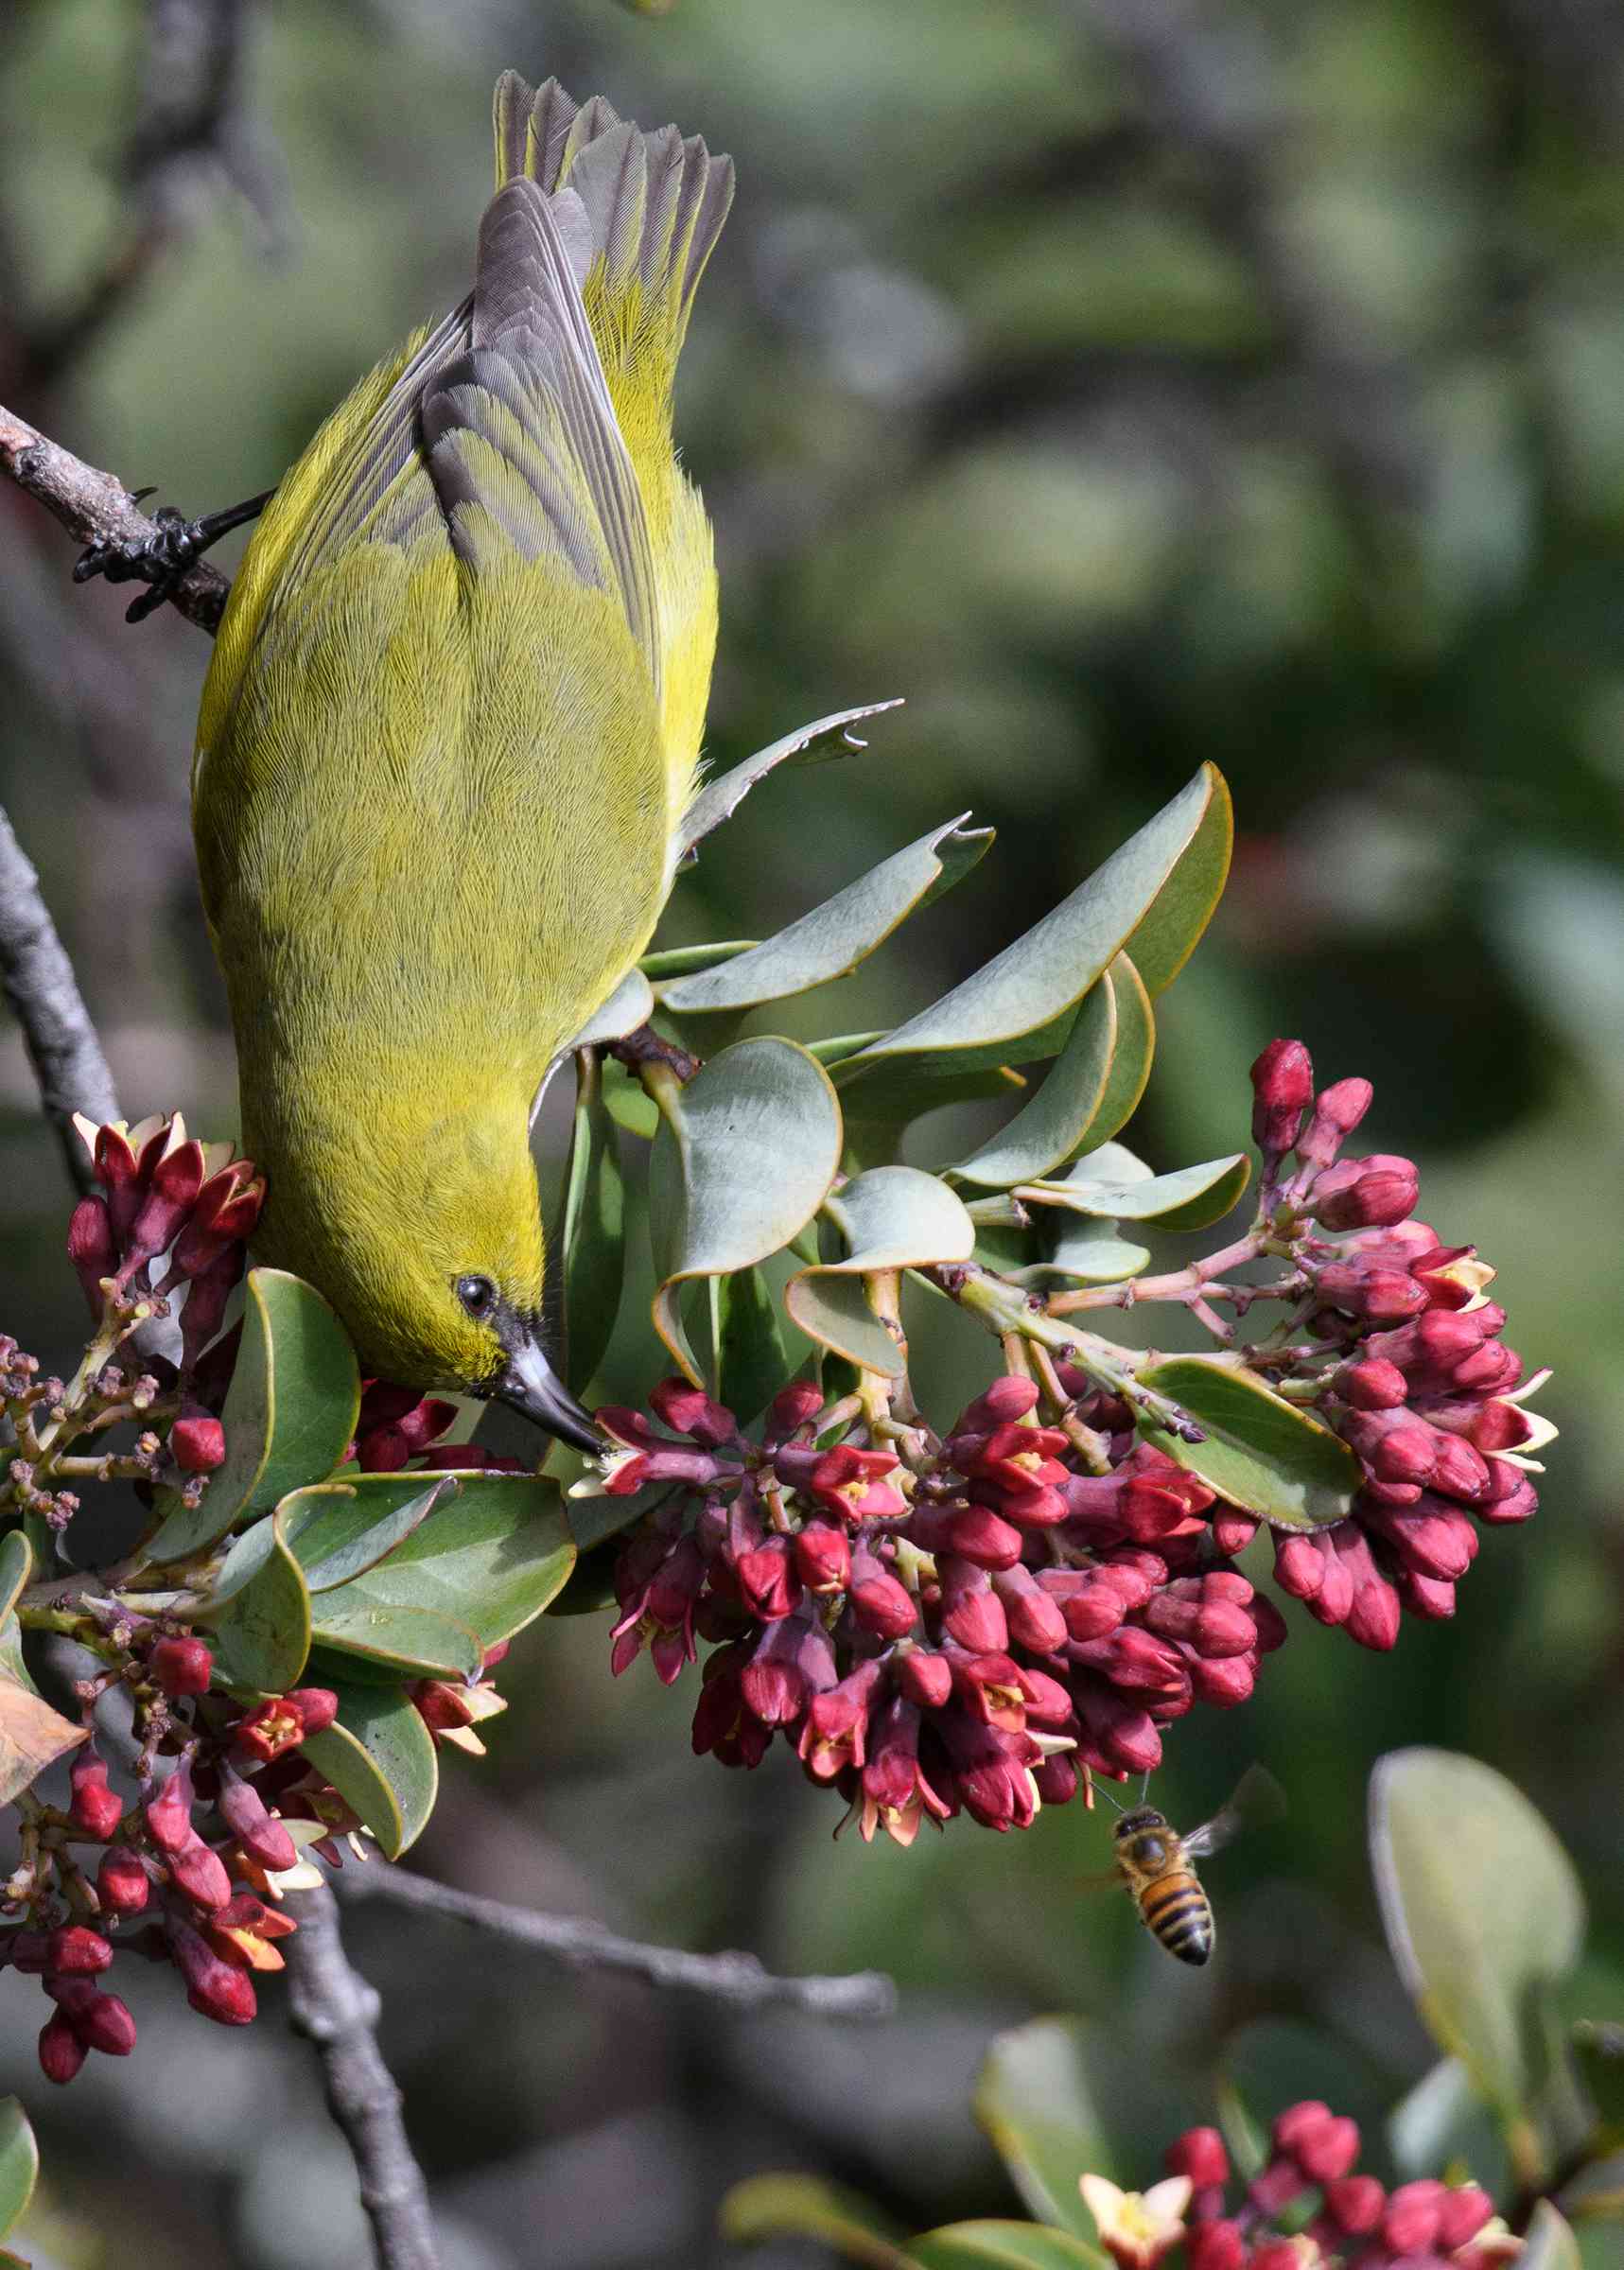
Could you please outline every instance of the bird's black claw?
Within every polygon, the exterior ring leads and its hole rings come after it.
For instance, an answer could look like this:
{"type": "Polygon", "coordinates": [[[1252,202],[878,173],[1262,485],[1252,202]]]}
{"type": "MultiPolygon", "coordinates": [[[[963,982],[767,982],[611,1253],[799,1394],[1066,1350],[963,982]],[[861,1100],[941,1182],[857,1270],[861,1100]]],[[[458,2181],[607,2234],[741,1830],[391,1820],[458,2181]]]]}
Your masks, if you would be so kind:
{"type": "MultiPolygon", "coordinates": [[[[113,584],[138,581],[149,586],[133,600],[125,618],[131,623],[140,622],[171,598],[186,574],[213,543],[263,510],[272,492],[267,492],[241,504],[190,520],[172,505],[161,506],[153,516],[155,525],[149,536],[109,540],[91,545],[80,555],[72,572],[76,584],[99,576],[113,584]]],[[[136,504],[154,492],[148,487],[132,494],[136,504]]]]}

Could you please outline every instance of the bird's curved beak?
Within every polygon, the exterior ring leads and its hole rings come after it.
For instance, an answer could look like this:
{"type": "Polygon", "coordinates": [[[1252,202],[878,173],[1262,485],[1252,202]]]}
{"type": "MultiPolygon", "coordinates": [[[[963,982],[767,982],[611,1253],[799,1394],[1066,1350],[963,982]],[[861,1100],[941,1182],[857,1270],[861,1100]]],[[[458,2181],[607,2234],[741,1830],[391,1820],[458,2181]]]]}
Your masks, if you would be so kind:
{"type": "Polygon", "coordinates": [[[601,1453],[605,1447],[589,1416],[560,1381],[536,1340],[526,1338],[509,1350],[507,1364],[497,1381],[496,1394],[556,1438],[589,1455],[601,1453]]]}

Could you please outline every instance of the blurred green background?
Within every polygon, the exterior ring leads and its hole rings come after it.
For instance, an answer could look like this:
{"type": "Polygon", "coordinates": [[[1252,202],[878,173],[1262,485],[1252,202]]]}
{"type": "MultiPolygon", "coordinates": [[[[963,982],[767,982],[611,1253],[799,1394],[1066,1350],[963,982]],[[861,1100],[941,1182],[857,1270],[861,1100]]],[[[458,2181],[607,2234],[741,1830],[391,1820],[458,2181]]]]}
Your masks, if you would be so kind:
{"type": "MultiPolygon", "coordinates": [[[[1624,1532],[1618,1478],[1624,1203],[1624,18],[1609,0],[685,0],[659,19],[598,0],[296,0],[245,9],[227,94],[178,159],[131,163],[143,121],[189,116],[183,31],[208,0],[11,0],[0,87],[0,397],[94,462],[197,511],[271,484],[352,380],[407,329],[462,296],[487,178],[489,85],[510,63],[734,152],[741,194],[700,297],[679,392],[678,433],[716,523],[725,612],[707,747],[718,767],[829,708],[903,693],[862,758],[778,777],[682,879],[662,936],[762,935],[930,825],[969,806],[1002,839],[977,875],[818,1011],[828,1031],[895,1021],[1028,926],[1211,757],[1237,799],[1236,872],[1213,933],[1170,998],[1136,1148],[1170,1166],[1245,1141],[1248,1062],[1276,1031],[1306,1039],[1323,1074],[1375,1079],[1369,1144],[1421,1159],[1423,1217],[1496,1263],[1513,1346],[1558,1373],[1541,1403],[1563,1426],[1533,1529],[1489,1535],[1453,1628],[1407,1624],[1395,1656],[1376,1659],[1301,1617],[1246,1710],[1184,1722],[1157,1792],[1175,1820],[1202,1819],[1255,1756],[1286,1785],[1291,1818],[1212,1865],[1220,1952],[1203,1976],[1167,1962],[1120,1901],[1077,1896],[1108,1831],[1074,1808],[1004,1840],[963,1823],[908,1853],[829,1842],[836,1812],[779,1753],[748,1777],[689,1755],[694,1682],[609,1681],[602,1619],[539,1626],[514,1653],[487,1761],[456,1761],[420,1862],[472,1888],[697,1947],[746,1945],[785,1968],[889,1967],[908,1990],[896,2025],[860,2034],[660,2000],[371,1907],[351,1927],[461,2270],[705,2263],[720,2190],[762,2166],[819,2168],[882,2195],[913,2225],[1006,2207],[1003,2176],[969,2121],[969,2078],[992,2029],[1050,2007],[1104,2018],[1118,2046],[1126,2159],[1145,2179],[1235,2027],[1275,2014],[1322,2028],[1362,2104],[1396,2095],[1427,2059],[1381,1947],[1362,1846],[1364,1780],[1378,1753],[1416,1739],[1473,1750],[1528,1789],[1574,1850],[1594,1903],[1589,2014],[1624,2011],[1624,1532]]],[[[76,955],[131,1112],[180,1105],[208,1133],[233,1125],[231,1046],[195,895],[185,781],[205,641],[171,612],[128,631],[120,593],[73,589],[61,531],[0,489],[0,789],[76,955]]],[[[346,2162],[276,2013],[240,2038],[206,2025],[154,1974],[131,2066],[102,2061],[49,2104],[32,2068],[38,1998],[11,1981],[0,1999],[0,2080],[38,2106],[62,2260],[272,2270],[367,2259],[346,2162]]],[[[10,1032],[0,1053],[7,1327],[59,1363],[79,1326],[59,1167],[10,1032]]],[[[609,1386],[636,1394],[655,1373],[634,1330],[609,1386]]]]}

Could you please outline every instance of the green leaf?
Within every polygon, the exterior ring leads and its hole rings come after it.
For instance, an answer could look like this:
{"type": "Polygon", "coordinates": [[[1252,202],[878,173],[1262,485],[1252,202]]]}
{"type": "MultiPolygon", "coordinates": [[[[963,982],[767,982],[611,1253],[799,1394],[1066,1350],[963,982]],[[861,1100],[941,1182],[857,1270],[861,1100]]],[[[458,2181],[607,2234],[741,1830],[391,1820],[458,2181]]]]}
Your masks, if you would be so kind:
{"type": "Polygon", "coordinates": [[[765,1038],[742,1040],[709,1059],[674,1099],[655,1141],[650,1162],[649,1210],[658,1287],[652,1306],[655,1329],[689,1378],[701,1385],[704,1375],[684,1331],[680,1311],[681,1288],[694,1279],[725,1275],[754,1266],[788,1243],[818,1211],[838,1168],[842,1136],[840,1109],[829,1076],[806,1050],[784,1039],[765,1038]]]}
{"type": "Polygon", "coordinates": [[[1388,2148],[1401,2179],[1410,2180],[1430,2176],[1455,2162],[1469,2167],[1488,2191],[1496,2191],[1496,2173],[1504,2169],[1506,2155],[1493,2114],[1474,2087],[1471,2075],[1457,2058],[1440,2060],[1391,2109],[1386,2122],[1388,2148]]]}
{"type": "Polygon", "coordinates": [[[1171,1233],[1206,1228],[1230,1212],[1246,1188],[1251,1167],[1247,1154],[1235,1154],[1163,1175],[1122,1174],[1111,1171],[1118,1161],[1131,1156],[1113,1143],[1077,1161],[1064,1179],[1021,1184],[1016,1195],[1025,1202],[1056,1206],[1096,1218],[1141,1223],[1171,1233]]]}
{"type": "Polygon", "coordinates": [[[424,1484],[421,1475],[405,1477],[412,1486],[407,1493],[393,1476],[358,1476],[354,1481],[319,1483],[288,1494],[278,1509],[287,1543],[301,1566],[307,1589],[314,1595],[327,1592],[362,1575],[388,1557],[456,1487],[448,1475],[424,1484]]]}
{"type": "Polygon", "coordinates": [[[9,1616],[21,1593],[29,1580],[33,1567],[33,1555],[26,1538],[21,1528],[9,1530],[0,1541],[0,1623],[9,1616]]]}
{"type": "Polygon", "coordinates": [[[998,2035],[991,2044],[973,2099],[975,2117],[1000,2153],[1023,2203],[1033,2214],[1084,2241],[1094,2236],[1093,2221],[1079,2193],[1079,2176],[1085,2172],[1110,2173],[1110,2159],[1096,2102],[1091,2052],[1098,2037],[1086,2020],[1047,2017],[998,2035]]]}
{"type": "Polygon", "coordinates": [[[689,850],[733,813],[750,789],[779,765],[797,760],[808,761],[864,748],[867,744],[848,730],[851,725],[903,705],[899,698],[835,712],[797,730],[750,757],[725,774],[709,781],[690,806],[682,827],[683,850],[689,850]]]}
{"type": "Polygon", "coordinates": [[[1016,1282],[1036,1283],[1055,1277],[1086,1284],[1117,1283],[1141,1273],[1152,1258],[1148,1248],[1119,1237],[1114,1222],[1077,1217],[1053,1210],[1050,1216],[1057,1230],[1050,1258],[1016,1272],[1016,1282]]]}
{"type": "Polygon", "coordinates": [[[713,1280],[717,1303],[717,1343],[719,1372],[719,1399],[746,1423],[757,1416],[786,1380],[792,1366],[784,1342],[779,1310],[768,1282],[759,1267],[713,1280]]]}
{"type": "Polygon", "coordinates": [[[786,1286],[784,1298],[789,1316],[810,1337],[868,1370],[895,1378],[904,1371],[903,1357],[889,1331],[869,1307],[864,1278],[871,1273],[969,1259],[975,1245],[975,1227],[961,1199],[937,1178],[907,1166],[890,1164],[858,1175],[826,1201],[825,1213],[837,1227],[847,1248],[847,1259],[821,1263],[797,1273],[786,1286]]]}
{"type": "Polygon", "coordinates": [[[8,1805],[31,1785],[47,1767],[88,1738],[88,1727],[72,1723],[50,1707],[33,1689],[32,1684],[0,1675],[0,1806],[8,1805]]]}
{"type": "Polygon", "coordinates": [[[765,2174],[743,2180],[727,2191],[719,2210],[719,2228],[724,2239],[734,2244],[754,2244],[784,2235],[821,2241],[865,2270],[905,2270],[909,2259],[900,2249],[901,2229],[859,2194],[815,2177],[786,2174],[765,2174]]]}
{"type": "Polygon", "coordinates": [[[1012,2221],[988,2219],[952,2224],[909,2241],[904,2259],[921,2270],[1112,2270],[1107,2255],[1068,2230],[1012,2221]]]}
{"type": "Polygon", "coordinates": [[[366,1598],[356,1586],[323,1595],[314,1605],[313,1637],[323,1647],[412,1677],[438,1676],[474,1682],[482,1668],[484,1650],[472,1630],[437,1612],[376,1602],[366,1598]]]}
{"type": "Polygon", "coordinates": [[[1580,2020],[1572,2028],[1571,2046],[1580,2075],[1598,2117],[1601,2148],[1610,2152],[1624,2149],[1624,2024],[1580,2020]]]}
{"type": "Polygon", "coordinates": [[[647,976],[640,968],[633,968],[569,1042],[555,1063],[566,1054],[582,1051],[621,1039],[648,1022],[654,1011],[654,995],[647,976]]]}
{"type": "MultiPolygon", "coordinates": [[[[418,1521],[388,1557],[348,1583],[319,1595],[323,1621],[352,1616],[362,1607],[424,1611],[474,1633],[483,1650],[511,1637],[548,1607],[569,1574],[575,1554],[556,1483],[545,1476],[461,1473],[443,1478],[446,1489],[431,1518],[418,1521]]],[[[382,1521],[417,1495],[435,1478],[421,1474],[359,1476],[352,1487],[382,1521]]]]}
{"type": "Polygon", "coordinates": [[[1581,2270],[1580,2251],[1575,2233],[1559,2210],[1546,2199],[1539,2201],[1527,2231],[1522,2251],[1516,2258],[1516,2270],[1581,2270]]]}
{"type": "Polygon", "coordinates": [[[217,1592],[208,1611],[226,1673],[237,1685],[266,1693],[282,1693],[297,1684],[308,1655],[311,1637],[311,1602],[301,1568],[288,1545],[280,1516],[273,1515],[238,1542],[221,1570],[221,1585],[230,1585],[223,1598],[217,1592]],[[253,1558],[246,1577],[242,1566],[253,1558]]]}
{"type": "Polygon", "coordinates": [[[1178,796],[1034,928],[944,997],[853,1060],[853,1071],[891,1059],[949,1053],[962,1070],[1056,1054],[1070,1034],[1073,1011],[1147,916],[1200,832],[1214,798],[1226,793],[1214,768],[1207,764],[1178,796]]]}
{"type": "Polygon", "coordinates": [[[748,952],[714,969],[664,982],[658,990],[663,1006],[679,1014],[734,1011],[805,992],[849,974],[946,881],[957,881],[985,852],[992,838],[989,830],[962,831],[964,815],[934,829],[748,952]]]}
{"type": "Polygon", "coordinates": [[[750,939],[719,941],[664,950],[645,954],[637,966],[652,982],[684,976],[731,959],[753,949],[760,941],[750,939]]]}
{"type": "Polygon", "coordinates": [[[1105,1089],[1092,1118],[1073,1147],[1074,1152],[1096,1150],[1116,1136],[1136,1111],[1148,1081],[1156,1048],[1155,1019],[1149,994],[1135,964],[1126,952],[1118,952],[1102,978],[1101,987],[1109,986],[1114,993],[1117,1023],[1116,1038],[1105,1089]]]}
{"type": "Polygon", "coordinates": [[[1519,2176],[1543,2160],[1539,2101],[1551,2080],[1550,2047],[1539,2007],[1544,1990],[1571,1971],[1581,1947],[1585,1920],[1582,1895],[1568,1856],[1542,1816],[1511,1783],[1475,1758],[1418,1746],[1381,1758],[1370,1782],[1370,1837],[1373,1872],[1389,1947],[1420,2015],[1445,2055],[1458,2058],[1504,2122],[1519,2176]]]}
{"type": "Polygon", "coordinates": [[[1233,841],[1233,813],[1229,790],[1221,775],[1209,766],[1214,789],[1194,836],[1130,939],[1134,963],[1150,996],[1159,995],[1173,982],[1197,944],[1220,899],[1227,880],[1233,841]]]}
{"type": "Polygon", "coordinates": [[[1048,1177],[1087,1144],[1101,1144],[1132,1116],[1147,1080],[1154,1049],[1154,1022],[1145,990],[1127,956],[1119,953],[1083,1002],[1062,1051],[1042,1084],[1013,1120],[952,1172],[969,1181],[1000,1188],[1048,1177]]]}
{"type": "Polygon", "coordinates": [[[246,1280],[242,1341],[222,1415],[227,1455],[194,1510],[169,1496],[173,1509],[148,1550],[155,1562],[186,1558],[212,1545],[246,1515],[269,1512],[288,1491],[331,1475],[353,1439],[359,1405],[359,1382],[354,1352],[332,1308],[314,1288],[284,1271],[255,1267],[246,1280]]]}
{"type": "Polygon", "coordinates": [[[27,2209],[39,2173],[39,2153],[33,2131],[18,2097],[0,2098],[0,2235],[9,2234],[27,2209]]]}
{"type": "Polygon", "coordinates": [[[603,1098],[605,1106],[616,1124],[644,1142],[652,1141],[661,1122],[658,1109],[638,1078],[611,1057],[601,1064],[603,1098]]]}
{"type": "Polygon", "coordinates": [[[608,1347],[620,1300],[624,1263],[624,1187],[613,1121],[603,1095],[601,1062],[587,1053],[577,1059],[577,1088],[572,1142],[560,1223],[566,1329],[565,1339],[568,1382],[579,1391],[593,1377],[608,1347]]]}
{"type": "Polygon", "coordinates": [[[1283,1529],[1316,1530],[1346,1516],[1360,1483],[1361,1469],[1342,1440],[1249,1375],[1213,1357],[1174,1356],[1137,1374],[1140,1385],[1176,1403],[1205,1430],[1205,1440],[1194,1444],[1153,1423],[1141,1423],[1144,1438],[1189,1471],[1198,1475],[1230,1503],[1283,1529]]]}
{"type": "Polygon", "coordinates": [[[341,1795],[375,1837],[386,1859],[396,1860],[416,1839],[431,1815],[437,1792],[438,1768],[435,1747],[422,1716],[396,1685],[370,1685],[339,1686],[339,1719],[330,1728],[306,1737],[302,1755],[341,1795]]]}

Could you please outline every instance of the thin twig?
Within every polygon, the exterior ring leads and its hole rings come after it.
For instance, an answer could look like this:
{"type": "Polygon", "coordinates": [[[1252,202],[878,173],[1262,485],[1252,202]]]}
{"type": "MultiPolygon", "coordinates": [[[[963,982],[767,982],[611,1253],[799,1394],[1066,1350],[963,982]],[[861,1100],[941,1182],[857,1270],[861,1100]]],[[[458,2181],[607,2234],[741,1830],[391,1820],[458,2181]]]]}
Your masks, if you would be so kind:
{"type": "Polygon", "coordinates": [[[0,985],[21,1026],[45,1113],[57,1135],[70,1175],[82,1194],[90,1185],[90,1160],[72,1125],[72,1113],[79,1109],[98,1122],[118,1117],[113,1078],[67,956],[41,894],[37,872],[18,843],[7,814],[0,810],[0,985]]]}
{"type": "MultiPolygon", "coordinates": [[[[74,537],[85,545],[124,540],[143,542],[155,533],[155,525],[114,476],[82,462],[0,404],[0,469],[44,504],[74,537]]],[[[211,636],[218,630],[229,587],[227,581],[206,562],[197,562],[179,582],[170,597],[177,610],[211,636]]]]}
{"type": "Polygon", "coordinates": [[[383,2270],[438,2270],[439,2260],[425,2181],[405,2133],[400,2093],[379,2052],[375,2032],[379,2013],[378,1994],[350,1966],[342,1943],[338,1906],[330,1888],[288,1894],[286,1904],[299,1929],[287,1943],[293,2026],[312,2042],[321,2064],[328,2106],[355,2158],[361,2196],[383,2270]]]}
{"type": "Polygon", "coordinates": [[[373,1898],[460,1922],[480,1931],[530,1947],[571,1968],[613,1970],[637,1976],[656,1986],[698,1992],[743,2009],[786,2004],[823,2017],[845,2020],[878,2020],[893,2015],[897,2001],[895,1983],[882,1973],[792,1977],[769,1973],[755,1956],[740,1952],[705,1955],[632,1941],[581,1918],[546,1914],[448,1887],[423,1876],[381,1864],[345,1871],[340,1887],[347,1901],[373,1898]]]}

